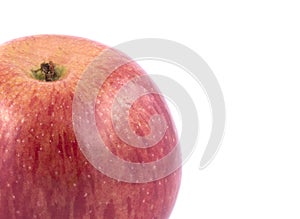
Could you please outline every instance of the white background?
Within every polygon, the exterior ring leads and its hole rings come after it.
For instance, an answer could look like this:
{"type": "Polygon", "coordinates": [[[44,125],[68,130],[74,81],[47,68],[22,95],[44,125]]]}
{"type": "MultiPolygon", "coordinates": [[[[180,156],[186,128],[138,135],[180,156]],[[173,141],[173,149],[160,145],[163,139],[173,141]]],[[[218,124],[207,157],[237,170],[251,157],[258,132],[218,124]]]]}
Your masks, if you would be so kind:
{"type": "Polygon", "coordinates": [[[197,170],[208,136],[210,125],[208,106],[204,94],[199,94],[201,104],[199,109],[201,126],[199,145],[189,161],[184,165],[182,186],[171,219],[194,218],[212,219],[227,218],[233,219],[248,218],[300,218],[300,170],[300,143],[299,139],[300,121],[300,106],[299,102],[300,86],[300,61],[300,7],[297,0],[274,1],[260,0],[246,1],[242,0],[178,1],[88,1],[17,1],[12,0],[0,2],[0,43],[26,35],[49,33],[75,35],[89,38],[111,46],[133,39],[152,37],[163,38],[179,42],[196,51],[209,65],[214,72],[224,92],[227,114],[226,131],[222,146],[213,162],[204,171],[197,170]]]}

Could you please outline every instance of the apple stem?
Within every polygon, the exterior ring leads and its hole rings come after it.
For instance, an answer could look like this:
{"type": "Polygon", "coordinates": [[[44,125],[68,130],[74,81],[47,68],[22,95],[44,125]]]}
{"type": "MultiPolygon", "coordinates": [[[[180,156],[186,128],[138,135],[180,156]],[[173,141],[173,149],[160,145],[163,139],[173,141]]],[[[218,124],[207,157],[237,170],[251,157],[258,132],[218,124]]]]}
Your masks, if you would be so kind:
{"type": "Polygon", "coordinates": [[[38,80],[49,82],[55,81],[59,79],[63,74],[65,70],[63,67],[59,67],[55,65],[52,61],[48,61],[50,62],[44,62],[40,64],[40,68],[36,70],[31,70],[32,74],[33,77],[38,80]]]}

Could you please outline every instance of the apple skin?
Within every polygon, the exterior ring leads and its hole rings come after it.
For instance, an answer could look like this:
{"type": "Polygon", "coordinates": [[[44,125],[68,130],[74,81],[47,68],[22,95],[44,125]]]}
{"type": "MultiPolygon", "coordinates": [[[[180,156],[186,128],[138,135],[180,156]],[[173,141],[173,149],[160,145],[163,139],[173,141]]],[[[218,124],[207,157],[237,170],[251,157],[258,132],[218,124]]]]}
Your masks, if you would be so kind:
{"type": "MultiPolygon", "coordinates": [[[[164,219],[168,218],[175,203],[180,185],[181,175],[181,168],[161,179],[145,183],[131,183],[118,181],[103,174],[90,164],[79,148],[74,132],[72,122],[72,103],[76,86],[80,77],[88,65],[107,47],[99,43],[86,39],[71,36],[53,35],[37,35],[14,40],[0,46],[0,219],[7,219],[20,218],[24,219],[41,218],[45,219],[78,218],[127,219],[164,219]],[[44,61],[51,61],[66,68],[66,74],[54,82],[45,82],[36,80],[30,76],[30,70],[36,68],[44,61]]],[[[165,135],[168,137],[153,147],[145,149],[131,147],[123,142],[115,135],[109,112],[114,96],[120,87],[132,78],[146,73],[136,63],[132,62],[117,69],[112,73],[99,92],[95,109],[98,130],[105,141],[106,146],[116,155],[125,160],[136,162],[150,162],[162,158],[171,151],[177,141],[176,131],[164,100],[157,95],[143,96],[130,109],[130,125],[139,135],[146,135],[149,131],[148,122],[149,116],[155,113],[162,114],[166,119],[168,126],[165,135]]]]}

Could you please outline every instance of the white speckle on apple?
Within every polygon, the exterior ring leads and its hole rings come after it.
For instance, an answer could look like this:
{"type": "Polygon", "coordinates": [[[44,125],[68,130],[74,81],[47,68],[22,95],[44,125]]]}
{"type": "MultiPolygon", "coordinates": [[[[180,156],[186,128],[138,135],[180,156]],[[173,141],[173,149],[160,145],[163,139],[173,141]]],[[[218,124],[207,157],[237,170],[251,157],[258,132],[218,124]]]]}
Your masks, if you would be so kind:
{"type": "Polygon", "coordinates": [[[86,176],[89,178],[91,178],[91,175],[89,174],[86,176]]]}
{"type": "Polygon", "coordinates": [[[87,197],[88,194],[86,192],[83,197],[85,197],[83,198],[87,197]]]}
{"type": "Polygon", "coordinates": [[[12,195],[12,198],[15,199],[16,198],[15,195],[12,195]]]}
{"type": "Polygon", "coordinates": [[[7,187],[10,187],[11,186],[8,182],[7,185],[7,187]]]}
{"type": "Polygon", "coordinates": [[[53,127],[53,123],[51,123],[50,126],[53,127]]]}
{"type": "Polygon", "coordinates": [[[143,198],[142,203],[145,203],[146,200],[144,199],[143,198]]]}
{"type": "Polygon", "coordinates": [[[42,124],[44,123],[39,123],[40,126],[44,125],[42,124]]]}
{"type": "Polygon", "coordinates": [[[32,128],[31,127],[30,132],[33,132],[35,130],[32,128]]]}
{"type": "Polygon", "coordinates": [[[2,114],[1,116],[3,121],[6,122],[10,121],[9,120],[9,115],[8,110],[5,110],[2,114]]]}
{"type": "Polygon", "coordinates": [[[73,186],[76,187],[78,185],[75,183],[73,183],[73,186]]]}

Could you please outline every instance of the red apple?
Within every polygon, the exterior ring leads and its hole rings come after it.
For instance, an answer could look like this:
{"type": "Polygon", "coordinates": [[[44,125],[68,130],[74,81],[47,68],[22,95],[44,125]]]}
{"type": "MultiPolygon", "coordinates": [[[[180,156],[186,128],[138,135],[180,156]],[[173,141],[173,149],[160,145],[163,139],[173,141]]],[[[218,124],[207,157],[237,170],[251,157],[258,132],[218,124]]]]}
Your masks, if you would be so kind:
{"type": "MultiPolygon", "coordinates": [[[[77,84],[90,63],[107,47],[99,43],[77,37],[53,35],[40,35],[17,39],[4,44],[0,48],[0,219],[7,219],[20,218],[24,219],[41,218],[45,219],[90,218],[115,219],[161,219],[168,218],[174,205],[180,184],[181,174],[180,168],[167,176],[153,181],[138,183],[120,181],[103,173],[93,166],[83,153],[76,137],[72,120],[72,106],[77,84]]],[[[136,163],[141,163],[153,162],[162,158],[172,151],[177,141],[176,132],[166,104],[161,96],[156,94],[150,94],[142,96],[131,106],[128,121],[116,121],[121,124],[129,121],[129,125],[137,135],[146,136],[150,131],[149,120],[152,115],[157,114],[163,115],[166,120],[167,128],[164,134],[164,138],[152,147],[144,148],[133,147],[122,140],[115,131],[111,115],[112,106],[114,99],[121,87],[136,76],[145,75],[144,71],[134,62],[130,62],[114,70],[99,89],[95,106],[95,118],[97,125],[97,131],[103,139],[107,148],[115,155],[124,160],[136,163]]],[[[117,165],[110,168],[117,170],[117,165]]],[[[134,95],[128,91],[128,96],[134,95]]]]}

